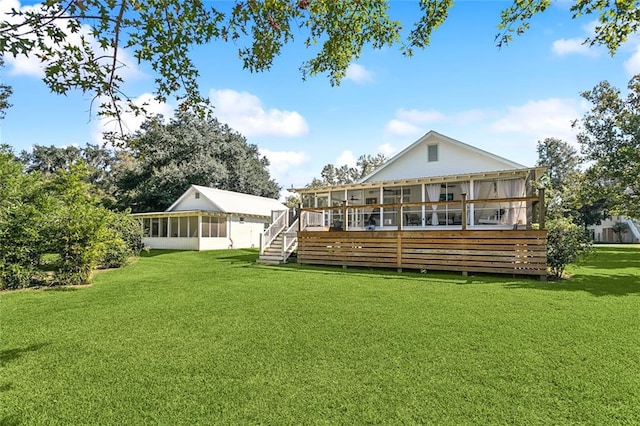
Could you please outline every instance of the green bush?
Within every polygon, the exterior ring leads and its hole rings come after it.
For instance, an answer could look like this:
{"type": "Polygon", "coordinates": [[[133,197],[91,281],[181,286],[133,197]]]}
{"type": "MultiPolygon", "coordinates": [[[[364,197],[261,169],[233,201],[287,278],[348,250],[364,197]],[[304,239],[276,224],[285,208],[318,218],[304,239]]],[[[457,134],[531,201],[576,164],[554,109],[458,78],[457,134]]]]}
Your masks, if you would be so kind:
{"type": "Polygon", "coordinates": [[[567,218],[559,218],[547,222],[548,237],[547,248],[547,263],[553,277],[557,278],[561,278],[567,265],[574,262],[592,250],[591,240],[585,230],[567,218]]]}
{"type": "Polygon", "coordinates": [[[139,256],[142,246],[142,231],[138,220],[130,216],[128,211],[121,213],[111,212],[107,222],[107,236],[103,242],[103,252],[100,266],[104,268],[117,268],[126,265],[131,257],[139,256]]]}

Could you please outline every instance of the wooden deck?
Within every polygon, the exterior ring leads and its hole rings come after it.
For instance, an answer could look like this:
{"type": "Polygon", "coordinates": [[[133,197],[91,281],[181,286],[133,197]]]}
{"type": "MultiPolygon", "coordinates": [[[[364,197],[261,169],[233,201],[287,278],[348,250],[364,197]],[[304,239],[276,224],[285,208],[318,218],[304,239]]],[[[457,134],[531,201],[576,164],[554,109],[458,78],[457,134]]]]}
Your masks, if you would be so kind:
{"type": "Polygon", "coordinates": [[[328,232],[298,231],[298,262],[302,264],[311,264],[389,268],[431,270],[504,274],[533,275],[545,280],[547,273],[546,250],[547,232],[538,230],[444,230],[440,231],[350,231],[328,232]]]}

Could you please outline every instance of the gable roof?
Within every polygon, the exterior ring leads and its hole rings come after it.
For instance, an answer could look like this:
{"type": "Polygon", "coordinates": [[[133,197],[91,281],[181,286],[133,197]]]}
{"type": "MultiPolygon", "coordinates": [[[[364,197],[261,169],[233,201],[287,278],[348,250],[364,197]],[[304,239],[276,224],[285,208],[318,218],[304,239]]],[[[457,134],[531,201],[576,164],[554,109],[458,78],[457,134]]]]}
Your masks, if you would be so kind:
{"type": "MultiPolygon", "coordinates": [[[[494,169],[495,170],[524,169],[528,167],[505,158],[449,137],[441,134],[435,131],[431,130],[416,141],[404,149],[389,160],[380,167],[368,175],[362,178],[358,183],[362,183],[375,181],[375,177],[384,170],[391,168],[401,159],[415,148],[424,143],[434,139],[448,143],[458,148],[494,161],[498,163],[501,167],[494,169]]],[[[454,171],[454,173],[464,172],[465,173],[472,172],[491,171],[489,170],[470,170],[466,171],[454,171]]],[[[412,176],[415,177],[427,177],[425,176],[412,176]]]]}
{"type": "Polygon", "coordinates": [[[166,211],[173,211],[187,197],[191,194],[197,192],[210,203],[221,212],[229,214],[231,213],[271,217],[271,211],[280,211],[288,209],[285,205],[275,199],[246,194],[197,185],[191,185],[166,211]]]}

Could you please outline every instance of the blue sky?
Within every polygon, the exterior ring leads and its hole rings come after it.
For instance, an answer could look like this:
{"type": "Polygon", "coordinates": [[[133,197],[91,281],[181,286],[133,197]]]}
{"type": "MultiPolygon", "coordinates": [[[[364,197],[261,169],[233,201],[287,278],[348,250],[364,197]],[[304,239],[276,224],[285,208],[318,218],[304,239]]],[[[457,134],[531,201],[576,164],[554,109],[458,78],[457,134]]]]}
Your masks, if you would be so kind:
{"type": "MultiPolygon", "coordinates": [[[[580,44],[592,30],[595,17],[571,21],[567,2],[558,1],[546,12],[534,18],[529,31],[501,49],[496,48],[494,41],[501,10],[511,3],[506,1],[457,1],[445,23],[435,32],[428,49],[416,51],[413,58],[403,58],[398,48],[369,49],[353,64],[341,85],[332,88],[326,76],[314,76],[303,82],[298,67],[313,54],[299,43],[286,47],[269,72],[254,74],[245,71],[237,57],[237,45],[219,42],[193,49],[193,55],[201,74],[200,83],[202,92],[211,98],[217,117],[243,134],[270,159],[272,176],[285,188],[303,186],[320,173],[324,164],[352,164],[359,155],[382,152],[391,157],[431,129],[528,166],[536,162],[536,142],[546,137],[557,137],[575,144],[571,121],[582,116],[588,107],[579,94],[605,79],[624,91],[630,76],[640,72],[640,38],[629,40],[613,57],[602,47],[588,47],[580,44]]],[[[98,142],[105,123],[90,115],[90,96],[75,92],[65,96],[52,95],[39,79],[42,73],[40,65],[32,59],[6,57],[1,81],[13,87],[12,107],[0,124],[0,142],[10,144],[17,152],[36,144],[57,146],[98,142]]],[[[125,90],[130,96],[149,100],[154,78],[148,67],[130,63],[125,90]]],[[[417,15],[416,2],[392,1],[391,14],[408,28],[417,15]]],[[[15,0],[1,0],[0,11],[32,4],[15,0]]],[[[154,105],[153,110],[169,116],[175,104],[154,105]]],[[[139,124],[139,120],[131,118],[126,122],[133,131],[139,124]]]]}

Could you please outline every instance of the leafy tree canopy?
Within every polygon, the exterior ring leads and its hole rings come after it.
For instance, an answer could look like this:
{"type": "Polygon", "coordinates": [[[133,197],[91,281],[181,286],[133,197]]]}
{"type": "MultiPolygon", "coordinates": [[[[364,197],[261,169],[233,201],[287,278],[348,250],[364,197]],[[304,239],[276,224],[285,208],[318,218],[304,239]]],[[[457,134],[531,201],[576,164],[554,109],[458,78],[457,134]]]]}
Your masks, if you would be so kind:
{"type": "Polygon", "coordinates": [[[184,192],[191,184],[195,184],[266,197],[277,198],[280,192],[280,187],[270,176],[267,168],[269,161],[260,154],[256,145],[248,144],[243,136],[213,118],[202,119],[190,112],[180,111],[169,123],[164,124],[161,117],[156,117],[145,122],[140,130],[129,142],[132,165],[119,182],[123,207],[131,206],[133,210],[138,212],[164,210],[184,192]]]}
{"type": "MultiPolygon", "coordinates": [[[[199,0],[44,0],[40,7],[13,10],[7,17],[0,18],[0,54],[36,55],[46,66],[44,81],[51,90],[61,95],[75,88],[91,94],[100,105],[100,113],[120,118],[123,105],[138,110],[122,90],[122,51],[127,48],[139,62],[148,63],[157,74],[155,94],[160,101],[176,95],[184,109],[194,108],[202,113],[205,101],[200,95],[197,83],[198,71],[189,54],[191,47],[216,40],[231,41],[239,46],[239,56],[245,68],[253,72],[268,70],[285,45],[299,38],[309,49],[312,56],[301,65],[302,77],[327,73],[332,84],[338,84],[345,75],[349,63],[360,56],[364,45],[376,48],[398,45],[404,54],[410,56],[415,48],[423,48],[429,44],[431,35],[447,18],[454,0],[419,0],[420,13],[412,23],[404,23],[410,30],[405,32],[402,23],[389,17],[389,0],[237,0],[232,3],[221,2],[217,5],[199,0]]],[[[604,45],[613,53],[629,36],[638,30],[640,8],[635,0],[574,0],[569,3],[571,16],[596,15],[599,22],[587,43],[604,45]]],[[[501,13],[496,40],[497,46],[503,46],[528,29],[530,20],[550,6],[551,0],[516,0],[501,13]]]]}
{"type": "Polygon", "coordinates": [[[320,187],[340,185],[354,183],[370,174],[376,169],[384,164],[388,160],[384,154],[380,153],[374,156],[372,155],[361,155],[358,159],[355,167],[351,167],[344,165],[336,167],[332,164],[328,164],[323,167],[320,178],[314,178],[306,187],[320,187]]]}
{"type": "Polygon", "coordinates": [[[581,121],[573,124],[579,128],[578,140],[582,146],[582,150],[586,160],[592,163],[586,173],[592,192],[597,192],[613,201],[610,212],[640,219],[640,76],[634,76],[628,84],[629,91],[627,97],[622,97],[620,91],[605,81],[581,95],[592,104],[591,110],[587,111],[581,121]]]}
{"type": "MultiPolygon", "coordinates": [[[[8,85],[2,84],[0,79],[0,119],[3,119],[5,117],[6,111],[11,105],[8,100],[11,95],[12,95],[13,91],[12,87],[8,85]]],[[[0,55],[0,73],[4,65],[4,58],[0,55]]]]}

